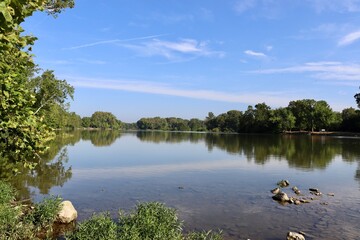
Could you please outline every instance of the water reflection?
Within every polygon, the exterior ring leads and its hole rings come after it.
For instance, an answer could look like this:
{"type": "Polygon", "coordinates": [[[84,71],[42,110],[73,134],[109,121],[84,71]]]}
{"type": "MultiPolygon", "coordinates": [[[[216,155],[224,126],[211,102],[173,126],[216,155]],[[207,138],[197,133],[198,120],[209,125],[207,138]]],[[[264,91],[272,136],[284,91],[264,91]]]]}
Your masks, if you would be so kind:
{"type": "Polygon", "coordinates": [[[81,138],[79,132],[59,132],[56,137],[49,145],[48,151],[31,162],[37,165],[31,170],[25,166],[20,162],[15,163],[7,161],[1,161],[0,170],[0,179],[10,180],[14,186],[18,190],[18,194],[21,199],[28,199],[38,191],[42,194],[48,194],[53,186],[63,186],[72,176],[72,171],[71,167],[65,167],[65,165],[69,160],[66,145],[75,145],[81,138]]]}
{"type": "Polygon", "coordinates": [[[204,138],[204,134],[200,133],[188,132],[174,132],[154,131],[140,131],[136,133],[136,135],[141,141],[148,142],[159,143],[163,142],[168,143],[176,143],[185,142],[189,141],[193,143],[196,143],[203,140],[204,138]]]}
{"type": "MultiPolygon", "coordinates": [[[[80,141],[90,141],[94,146],[99,147],[111,146],[124,135],[136,136],[141,142],[152,143],[168,143],[175,144],[186,142],[204,144],[210,153],[216,149],[235,155],[244,156],[249,162],[253,162],[259,165],[265,165],[276,159],[280,161],[286,161],[290,168],[306,170],[325,169],[337,156],[350,163],[357,162],[360,168],[360,138],[341,138],[317,136],[273,135],[245,135],[221,134],[170,132],[136,132],[124,133],[109,130],[105,131],[88,131],[58,132],[56,139],[50,143],[48,151],[37,162],[37,166],[32,170],[25,168],[20,164],[13,164],[0,160],[0,178],[5,179],[11,178],[23,198],[29,198],[37,188],[41,194],[48,194],[51,188],[55,186],[63,186],[72,176],[72,167],[66,167],[69,160],[66,146],[73,146],[80,141]],[[19,173],[13,176],[12,169],[18,169],[19,173]]],[[[163,163],[150,166],[137,165],[129,167],[114,167],[110,170],[103,169],[104,176],[119,175],[127,175],[145,173],[181,171],[202,169],[211,170],[218,168],[224,169],[242,167],[244,163],[224,160],[220,162],[209,161],[188,163],[176,162],[163,163]]],[[[360,169],[355,171],[355,179],[360,182],[360,169]]],[[[83,170],[77,170],[76,174],[81,174],[83,170]]]]}
{"type": "Polygon", "coordinates": [[[108,146],[112,145],[116,140],[116,139],[121,137],[121,133],[120,131],[112,130],[93,130],[91,131],[81,131],[81,136],[82,140],[90,140],[93,145],[97,147],[108,146]]]}

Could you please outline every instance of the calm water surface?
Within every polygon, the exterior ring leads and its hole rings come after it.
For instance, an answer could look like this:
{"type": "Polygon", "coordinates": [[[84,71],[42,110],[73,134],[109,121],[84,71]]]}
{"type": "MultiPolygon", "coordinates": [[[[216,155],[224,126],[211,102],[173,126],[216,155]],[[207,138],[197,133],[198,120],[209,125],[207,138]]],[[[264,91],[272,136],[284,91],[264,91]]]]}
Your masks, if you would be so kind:
{"type": "MultiPolygon", "coordinates": [[[[58,195],[73,202],[79,213],[80,220],[89,217],[95,211],[110,211],[115,218],[119,209],[130,210],[137,202],[152,201],[159,201],[177,209],[181,219],[185,221],[185,230],[223,229],[225,239],[284,239],[288,231],[304,231],[308,235],[307,239],[360,239],[360,138],[259,135],[231,135],[192,133],[148,132],[135,132],[123,133],[112,131],[81,131],[72,133],[59,133],[58,139],[53,143],[49,152],[32,173],[23,169],[14,181],[24,198],[32,197],[37,201],[49,194],[58,195]],[[323,195],[310,203],[297,206],[292,204],[282,205],[272,200],[270,190],[276,187],[276,183],[282,179],[288,179],[292,186],[297,186],[305,196],[310,196],[308,189],[312,187],[319,188],[323,195]],[[326,195],[334,192],[334,197],[326,195]]],[[[289,187],[284,190],[290,195],[294,195],[289,187]]]]}

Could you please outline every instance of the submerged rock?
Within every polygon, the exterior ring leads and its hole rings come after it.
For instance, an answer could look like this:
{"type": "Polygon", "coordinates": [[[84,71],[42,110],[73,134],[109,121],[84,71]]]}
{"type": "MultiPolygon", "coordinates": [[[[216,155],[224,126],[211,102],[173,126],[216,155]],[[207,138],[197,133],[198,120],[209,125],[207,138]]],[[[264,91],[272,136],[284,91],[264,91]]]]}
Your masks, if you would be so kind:
{"type": "Polygon", "coordinates": [[[59,205],[61,205],[61,209],[58,214],[57,219],[58,222],[63,223],[69,223],[77,219],[77,212],[73,205],[70,201],[64,201],[59,205]]]}
{"type": "Polygon", "coordinates": [[[311,192],[318,193],[320,192],[319,189],[315,188],[309,188],[310,193],[311,192]]]}
{"type": "Polygon", "coordinates": [[[276,194],[280,193],[280,188],[277,187],[277,188],[271,190],[271,193],[276,194]]]}
{"type": "Polygon", "coordinates": [[[278,193],[272,197],[273,199],[281,202],[288,202],[290,200],[287,194],[283,192],[280,192],[278,193]]]}
{"type": "Polygon", "coordinates": [[[300,191],[295,185],[292,189],[295,194],[300,195],[301,192],[300,191]]]}
{"type": "Polygon", "coordinates": [[[288,232],[287,237],[286,239],[289,240],[305,240],[305,239],[304,235],[300,234],[301,233],[292,232],[288,232]]]}
{"type": "Polygon", "coordinates": [[[281,187],[286,187],[290,185],[289,181],[287,180],[282,180],[278,182],[277,185],[281,187]]]}

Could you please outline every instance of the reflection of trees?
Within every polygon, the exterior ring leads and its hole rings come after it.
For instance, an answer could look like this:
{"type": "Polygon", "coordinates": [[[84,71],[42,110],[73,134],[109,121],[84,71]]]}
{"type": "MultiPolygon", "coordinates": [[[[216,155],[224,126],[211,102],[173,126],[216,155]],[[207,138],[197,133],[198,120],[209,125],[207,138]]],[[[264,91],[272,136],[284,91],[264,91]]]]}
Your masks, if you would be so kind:
{"type": "Polygon", "coordinates": [[[83,131],[81,132],[81,136],[83,140],[90,140],[93,145],[98,147],[105,146],[109,146],[115,142],[117,138],[119,138],[121,137],[121,133],[120,131],[112,130],[93,130],[91,131],[83,131]]]}
{"type": "Polygon", "coordinates": [[[61,186],[72,177],[71,167],[66,167],[65,165],[68,161],[68,155],[66,145],[73,145],[80,140],[80,136],[79,132],[58,132],[56,137],[53,141],[49,143],[49,149],[38,158],[32,161],[28,161],[36,164],[36,166],[31,170],[21,162],[14,162],[2,159],[0,162],[0,179],[5,179],[11,182],[18,191],[20,198],[30,198],[32,190],[37,189],[43,194],[48,194],[50,189],[55,186],[61,186]]]}
{"type": "Polygon", "coordinates": [[[250,160],[254,160],[255,163],[260,164],[264,164],[271,158],[285,158],[288,162],[290,166],[304,168],[325,168],[332,160],[336,154],[340,154],[342,145],[334,144],[333,138],[323,137],[296,136],[290,135],[278,136],[280,135],[207,135],[206,142],[209,149],[216,147],[231,153],[243,154],[250,160]]]}
{"type": "Polygon", "coordinates": [[[258,164],[264,164],[272,158],[282,159],[286,159],[290,167],[310,169],[324,169],[337,155],[341,155],[345,161],[350,161],[359,160],[360,152],[360,141],[346,138],[339,138],[320,136],[286,135],[267,135],[235,134],[205,134],[195,133],[173,132],[159,132],[153,131],[151,132],[138,132],[137,137],[142,141],[146,141],[158,143],[162,142],[173,143],[177,143],[185,141],[191,141],[196,142],[204,140],[209,150],[216,148],[220,149],[232,154],[245,155],[249,161],[253,161],[258,164]]]}
{"type": "Polygon", "coordinates": [[[204,134],[200,133],[190,132],[180,132],[158,131],[138,131],[136,135],[141,141],[157,143],[165,142],[168,143],[178,143],[188,141],[195,143],[203,139],[204,138],[204,134]]]}

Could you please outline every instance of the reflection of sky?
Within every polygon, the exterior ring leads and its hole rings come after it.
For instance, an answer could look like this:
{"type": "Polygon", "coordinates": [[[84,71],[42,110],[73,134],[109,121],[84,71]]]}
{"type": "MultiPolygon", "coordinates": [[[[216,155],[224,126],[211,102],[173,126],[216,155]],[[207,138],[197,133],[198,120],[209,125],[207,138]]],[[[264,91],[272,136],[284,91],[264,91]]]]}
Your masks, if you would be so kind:
{"type": "Polygon", "coordinates": [[[185,141],[177,144],[145,142],[141,141],[134,135],[123,135],[122,137],[116,140],[116,142],[109,146],[99,148],[92,145],[90,141],[81,141],[73,147],[68,147],[70,162],[74,169],[91,168],[106,168],[123,167],[156,165],[174,163],[180,163],[215,160],[219,158],[224,158],[227,154],[223,151],[214,149],[211,153],[207,151],[204,142],[200,142],[200,144],[195,144],[185,141]]]}
{"type": "MultiPolygon", "coordinates": [[[[320,233],[326,233],[325,237],[316,239],[327,239],[345,227],[350,231],[343,236],[350,236],[357,231],[360,218],[360,196],[359,185],[354,176],[359,162],[344,162],[340,155],[333,158],[325,168],[302,168],[295,166],[289,166],[289,162],[281,156],[272,156],[263,164],[258,163],[253,159],[248,159],[245,155],[228,153],[216,147],[209,151],[204,141],[193,143],[186,141],[174,143],[142,141],[132,134],[124,134],[110,146],[96,147],[89,141],[81,141],[73,146],[68,146],[69,163],[72,167],[72,178],[62,187],[53,187],[50,193],[71,200],[79,211],[80,220],[91,216],[92,212],[110,211],[115,218],[119,208],[129,210],[139,201],[160,201],[179,210],[180,218],[190,225],[202,229],[223,229],[225,233],[249,234],[249,239],[255,239],[254,235],[264,240],[270,234],[281,236],[285,228],[299,228],[314,236],[320,233]],[[280,179],[289,179],[291,186],[297,186],[305,195],[309,195],[308,188],[312,187],[319,188],[324,194],[321,201],[329,201],[329,206],[320,205],[320,200],[305,206],[281,206],[272,200],[270,191],[280,179]],[[328,219],[324,228],[313,228],[320,221],[328,219]],[[326,196],[330,192],[335,192],[335,197],[326,196]]],[[[292,196],[291,188],[285,188],[285,192],[292,196]]],[[[235,237],[230,239],[240,239],[235,237]]]]}

